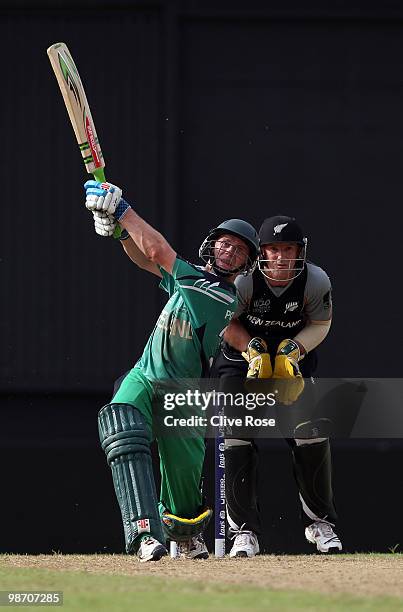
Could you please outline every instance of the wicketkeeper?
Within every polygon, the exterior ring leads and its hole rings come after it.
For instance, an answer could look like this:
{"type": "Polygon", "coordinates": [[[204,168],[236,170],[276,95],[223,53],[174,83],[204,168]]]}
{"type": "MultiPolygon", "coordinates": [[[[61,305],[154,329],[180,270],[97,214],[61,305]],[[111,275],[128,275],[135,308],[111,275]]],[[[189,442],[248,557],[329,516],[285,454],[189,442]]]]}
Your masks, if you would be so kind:
{"type": "MultiPolygon", "coordinates": [[[[284,416],[301,394],[308,392],[304,380],[311,386],[311,378],[317,364],[316,348],[323,342],[330,328],[332,314],[331,285],[327,274],[319,267],[306,261],[307,240],[295,219],[285,216],[276,216],[264,220],[259,233],[261,248],[258,264],[259,268],[249,277],[236,279],[239,302],[237,317],[232,320],[224,335],[224,343],[215,364],[215,375],[221,377],[222,388],[226,389],[247,378],[273,378],[278,380],[278,401],[283,407],[284,416]]],[[[317,428],[309,421],[300,423],[295,432],[295,437],[287,440],[292,452],[294,474],[299,492],[306,538],[322,553],[342,550],[341,541],[333,529],[337,518],[333,500],[331,458],[326,419],[317,428]]],[[[259,551],[259,537],[261,526],[257,495],[257,449],[253,440],[227,439],[225,452],[227,515],[233,542],[230,557],[254,557],[259,551]]]]}
{"type": "Polygon", "coordinates": [[[86,207],[93,212],[96,232],[101,235],[112,236],[118,223],[122,230],[121,241],[128,256],[141,268],[153,273],[161,279],[160,285],[168,294],[169,298],[152,332],[141,357],[123,380],[111,403],[103,407],[99,414],[99,430],[101,443],[111,468],[113,481],[122,516],[127,553],[136,553],[141,561],[156,561],[166,554],[166,539],[177,541],[181,553],[188,558],[207,558],[208,554],[202,534],[212,512],[204,506],[200,484],[205,451],[204,436],[161,436],[157,439],[160,458],[161,478],[160,500],[158,505],[153,475],[150,448],[155,417],[155,392],[161,381],[180,382],[184,379],[197,379],[205,375],[217,350],[221,335],[228,324],[237,306],[236,290],[233,282],[238,274],[248,274],[255,264],[259,246],[257,231],[248,223],[238,219],[227,220],[209,232],[198,253],[205,264],[200,268],[180,258],[163,236],[143,220],[122,197],[121,189],[111,184],[88,181],[86,185],[86,207]],[[187,332],[178,334],[178,328],[187,332]]]}

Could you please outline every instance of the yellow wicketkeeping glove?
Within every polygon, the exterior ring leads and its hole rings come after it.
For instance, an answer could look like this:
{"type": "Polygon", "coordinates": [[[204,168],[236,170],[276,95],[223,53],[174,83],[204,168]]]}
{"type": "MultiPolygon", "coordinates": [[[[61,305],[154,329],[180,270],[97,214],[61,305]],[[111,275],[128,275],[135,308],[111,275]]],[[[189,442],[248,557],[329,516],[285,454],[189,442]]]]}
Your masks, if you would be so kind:
{"type": "Polygon", "coordinates": [[[248,361],[249,366],[246,378],[261,379],[271,378],[273,372],[269,353],[267,351],[267,346],[265,341],[258,337],[256,337],[251,339],[245,352],[242,352],[243,357],[248,361]]]}
{"type": "Polygon", "coordinates": [[[273,374],[273,378],[284,379],[278,387],[278,393],[277,398],[279,402],[288,405],[294,403],[298,398],[304,389],[305,383],[299,368],[298,363],[301,356],[298,344],[293,339],[285,339],[279,344],[276,355],[273,374]]]}

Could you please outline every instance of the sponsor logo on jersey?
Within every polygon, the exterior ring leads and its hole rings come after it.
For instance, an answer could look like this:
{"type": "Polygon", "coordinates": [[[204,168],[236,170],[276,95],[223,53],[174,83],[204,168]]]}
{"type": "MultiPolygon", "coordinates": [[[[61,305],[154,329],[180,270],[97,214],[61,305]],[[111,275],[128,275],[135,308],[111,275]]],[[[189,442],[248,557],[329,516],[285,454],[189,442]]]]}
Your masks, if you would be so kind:
{"type": "Polygon", "coordinates": [[[138,534],[143,533],[145,532],[150,533],[150,523],[149,519],[141,519],[136,521],[138,534]]]}
{"type": "Polygon", "coordinates": [[[257,317],[251,315],[247,315],[247,318],[251,324],[256,326],[263,327],[270,327],[274,326],[278,327],[291,329],[301,324],[302,320],[301,318],[296,321],[290,321],[268,320],[257,317]]]}
{"type": "Polygon", "coordinates": [[[279,224],[275,226],[274,227],[274,235],[279,234],[280,234],[283,229],[289,224],[287,223],[283,223],[285,224],[279,224]]]}
{"type": "Polygon", "coordinates": [[[267,299],[261,298],[254,300],[253,305],[253,311],[257,313],[258,314],[262,314],[268,312],[270,308],[270,298],[267,299]]]}
{"type": "Polygon", "coordinates": [[[298,307],[298,302],[294,302],[296,301],[292,302],[288,302],[285,307],[284,313],[291,312],[295,311],[298,307]]]}
{"type": "Polygon", "coordinates": [[[157,322],[157,327],[162,330],[169,333],[170,336],[174,336],[177,335],[182,338],[186,340],[192,340],[193,336],[193,333],[190,321],[185,320],[178,317],[173,313],[171,313],[171,318],[168,311],[163,310],[157,322]]]}

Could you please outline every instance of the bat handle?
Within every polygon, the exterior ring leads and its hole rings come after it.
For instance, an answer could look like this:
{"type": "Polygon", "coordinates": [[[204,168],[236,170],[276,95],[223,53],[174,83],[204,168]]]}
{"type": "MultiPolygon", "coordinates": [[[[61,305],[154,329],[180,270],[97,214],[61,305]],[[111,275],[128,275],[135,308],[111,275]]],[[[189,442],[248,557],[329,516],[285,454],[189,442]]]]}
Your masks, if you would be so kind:
{"type": "Polygon", "coordinates": [[[97,180],[99,182],[106,182],[106,180],[103,167],[100,167],[93,171],[92,173],[96,181],[97,180]]]}
{"type": "MultiPolygon", "coordinates": [[[[106,180],[103,168],[98,168],[92,173],[95,179],[99,182],[106,182],[106,180]]],[[[121,227],[117,223],[113,236],[115,239],[119,239],[120,236],[122,232],[121,227]]]]}

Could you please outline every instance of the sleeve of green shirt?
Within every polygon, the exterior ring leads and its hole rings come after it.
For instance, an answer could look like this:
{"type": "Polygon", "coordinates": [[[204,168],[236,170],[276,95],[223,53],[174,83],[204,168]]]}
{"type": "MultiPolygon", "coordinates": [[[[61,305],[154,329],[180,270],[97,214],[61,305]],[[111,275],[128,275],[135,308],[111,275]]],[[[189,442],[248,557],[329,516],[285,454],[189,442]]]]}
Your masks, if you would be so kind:
{"type": "Polygon", "coordinates": [[[163,277],[159,285],[168,292],[171,297],[176,290],[181,295],[190,314],[192,325],[196,328],[201,326],[211,316],[216,316],[217,312],[224,309],[234,311],[237,302],[236,297],[236,291],[234,286],[224,281],[178,257],[177,256],[171,275],[161,269],[163,277]]]}
{"type": "Polygon", "coordinates": [[[175,279],[167,272],[160,266],[158,266],[159,269],[162,275],[162,278],[159,284],[159,287],[166,291],[169,295],[170,298],[175,291],[175,279]]]}

